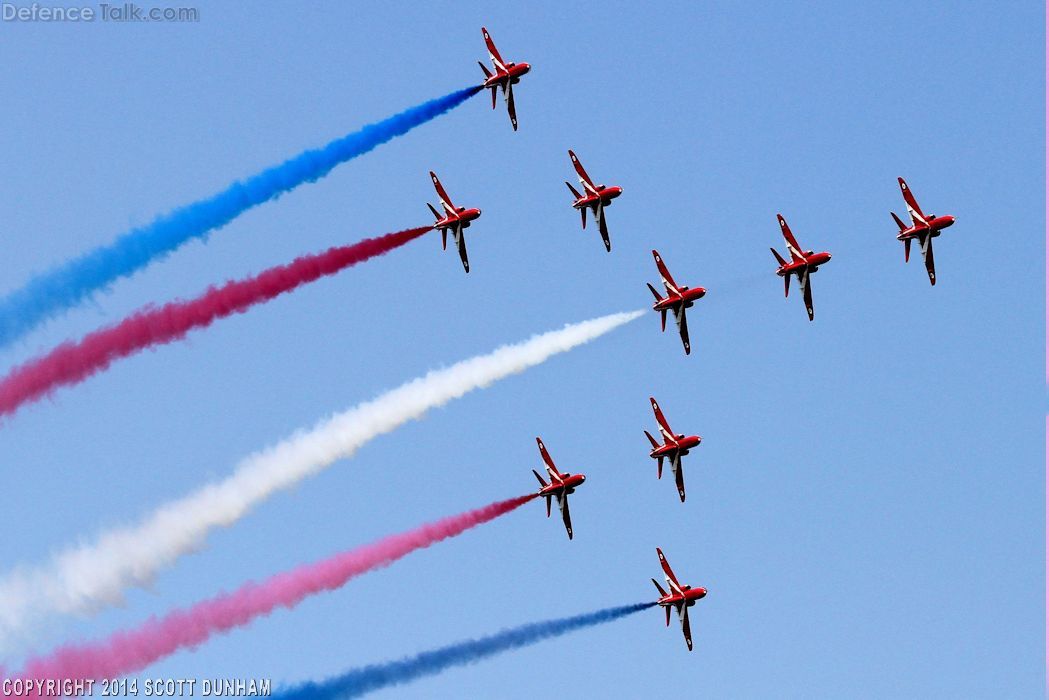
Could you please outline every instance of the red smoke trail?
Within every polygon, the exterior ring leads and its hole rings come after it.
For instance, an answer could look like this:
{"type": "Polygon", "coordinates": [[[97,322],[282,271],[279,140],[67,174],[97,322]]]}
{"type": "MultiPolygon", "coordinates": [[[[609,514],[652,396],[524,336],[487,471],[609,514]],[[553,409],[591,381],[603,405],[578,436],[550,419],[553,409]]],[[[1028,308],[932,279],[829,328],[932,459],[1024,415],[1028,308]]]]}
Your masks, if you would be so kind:
{"type": "Polygon", "coordinates": [[[250,582],[233,591],[148,621],[137,629],[116,633],[104,641],[62,647],[48,656],[28,661],[23,671],[10,677],[18,678],[67,680],[113,678],[134,672],[180,649],[199,645],[216,633],[244,625],[278,607],[291,608],[309,595],[339,587],[355,576],[383,567],[412,552],[429,546],[510,512],[534,498],[536,493],[503,501],[424,525],[416,529],[387,537],[360,548],[274,576],[259,583],[250,582]]]}
{"type": "Polygon", "coordinates": [[[201,296],[193,300],[172,302],[160,307],[146,307],[117,324],[90,333],[79,341],[70,341],[58,346],[46,355],[14,368],[0,383],[0,417],[11,414],[24,404],[49,394],[61,386],[77,383],[107,368],[114,361],[151,346],[181,339],[190,330],[207,326],[217,319],[245,311],[252,306],[293,290],[299,286],[397,248],[429,231],[432,227],[421,227],[363,240],[353,245],[332,248],[320,254],[303,256],[286,265],[271,268],[253,277],[210,288],[201,296]]]}

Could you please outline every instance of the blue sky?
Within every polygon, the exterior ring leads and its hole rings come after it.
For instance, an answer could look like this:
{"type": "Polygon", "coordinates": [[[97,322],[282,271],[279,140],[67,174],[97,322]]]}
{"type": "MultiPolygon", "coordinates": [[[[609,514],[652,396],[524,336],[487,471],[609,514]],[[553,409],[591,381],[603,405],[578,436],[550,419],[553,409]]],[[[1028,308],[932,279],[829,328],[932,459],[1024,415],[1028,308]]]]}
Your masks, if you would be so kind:
{"type": "Polygon", "coordinates": [[[1016,697],[1040,693],[1044,683],[1044,387],[1044,5],[892,2],[865,7],[825,4],[574,4],[312,5],[306,9],[202,2],[199,24],[0,24],[4,119],[0,289],[275,162],[404,108],[479,80],[485,23],[506,58],[534,65],[517,91],[520,132],[483,97],[285,197],[257,209],[1,353],[7,366],[151,301],[165,301],[321,248],[428,222],[429,169],[436,170],[454,199],[485,212],[469,232],[471,274],[432,237],[117,367],[0,425],[5,470],[0,559],[5,571],[107,527],[133,521],[156,505],[230,471],[239,457],[420,373],[572,321],[647,305],[654,246],[680,281],[710,290],[691,315],[692,357],[650,317],[407,426],[265,506],[129,598],[127,607],[46,633],[45,641],[100,636],[164,610],[422,522],[532,489],[537,433],[562,467],[589,476],[573,501],[574,542],[537,505],[150,668],[149,677],[264,676],[297,682],[490,632],[504,626],[649,598],[660,545],[682,578],[711,590],[693,614],[696,653],[653,611],[387,692],[385,697],[655,696],[1016,697]],[[888,211],[902,212],[896,176],[904,175],[925,209],[959,218],[937,242],[938,285],[931,289],[919,260],[906,265],[888,211]],[[816,321],[809,324],[799,298],[783,299],[768,246],[780,246],[775,213],[783,213],[803,246],[835,254],[813,281],[816,321]],[[656,395],[676,430],[705,437],[686,462],[689,502],[678,504],[671,482],[657,482],[641,430],[653,427],[647,396],[656,395]],[[595,230],[581,231],[562,181],[572,176],[566,148],[573,148],[596,180],[626,189],[608,212],[614,252],[606,255],[595,230]]]}

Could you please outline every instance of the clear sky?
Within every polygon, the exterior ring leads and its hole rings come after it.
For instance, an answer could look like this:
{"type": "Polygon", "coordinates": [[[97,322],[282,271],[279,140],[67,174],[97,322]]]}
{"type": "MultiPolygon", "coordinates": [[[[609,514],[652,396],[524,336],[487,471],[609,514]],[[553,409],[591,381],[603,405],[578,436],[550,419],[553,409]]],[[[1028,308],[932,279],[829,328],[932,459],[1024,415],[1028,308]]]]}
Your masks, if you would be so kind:
{"type": "Polygon", "coordinates": [[[690,316],[694,354],[685,358],[674,334],[660,335],[655,314],[375,441],[354,458],[278,497],[128,598],[127,607],[44,633],[40,650],[61,639],[94,637],[237,585],[435,518],[533,489],[538,434],[562,467],[589,476],[573,499],[575,541],[538,504],[152,667],[149,677],[262,676],[298,682],[539,619],[650,599],[660,545],[681,577],[711,591],[693,610],[694,654],[655,609],[375,697],[796,697],[1034,697],[1044,685],[1043,513],[1044,5],[956,3],[634,3],[342,3],[270,6],[201,2],[198,24],[0,24],[3,186],[0,190],[0,289],[14,289],[34,273],[266,166],[406,107],[480,80],[484,23],[506,57],[534,65],[516,92],[520,132],[481,95],[444,117],[242,217],[204,243],[194,243],[0,354],[7,366],[138,308],[364,236],[428,223],[432,168],[458,203],[484,210],[468,234],[472,273],[435,236],[127,362],[2,424],[1,568],[44,561],[49,553],[228,473],[240,457],[428,370],[573,321],[649,305],[655,246],[680,282],[709,288],[690,316]],[[895,177],[905,176],[925,210],[956,215],[958,223],[937,240],[938,285],[930,288],[919,258],[905,266],[889,210],[904,212],[895,177]],[[781,247],[774,214],[783,212],[803,246],[835,254],[813,281],[816,321],[809,324],[796,290],[784,301],[768,246],[781,247]],[[689,500],[680,505],[668,479],[658,483],[641,429],[654,428],[647,397],[657,396],[675,429],[705,437],[685,463],[689,500]],[[595,229],[582,232],[562,180],[574,178],[565,149],[573,148],[596,180],[626,189],[607,212],[614,251],[606,254],[595,229]]]}

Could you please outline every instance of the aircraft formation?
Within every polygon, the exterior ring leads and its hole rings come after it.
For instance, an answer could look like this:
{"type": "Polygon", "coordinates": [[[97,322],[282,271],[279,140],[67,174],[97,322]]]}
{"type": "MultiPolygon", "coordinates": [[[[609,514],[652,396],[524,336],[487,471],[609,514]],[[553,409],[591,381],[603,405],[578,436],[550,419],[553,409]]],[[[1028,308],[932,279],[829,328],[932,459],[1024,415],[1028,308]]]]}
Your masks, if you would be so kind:
{"type": "MultiPolygon", "coordinates": [[[[455,205],[435,171],[429,173],[438,204],[426,203],[434,218],[433,224],[391,233],[349,246],[334,247],[319,255],[305,256],[288,265],[211,290],[190,302],[178,302],[144,314],[135,314],[119,324],[98,330],[79,343],[69,343],[0,379],[0,418],[23,403],[44,396],[55,386],[77,382],[108,365],[112,358],[174,339],[219,317],[242,310],[317,278],[317,268],[331,273],[379,255],[433,231],[440,231],[442,248],[447,249],[449,232],[466,274],[471,270],[464,231],[482,216],[480,208],[455,205]],[[281,285],[269,284],[274,270],[280,269],[281,285]],[[147,325],[149,342],[140,340],[147,325]]],[[[514,132],[519,128],[513,88],[532,70],[529,63],[504,61],[487,30],[481,29],[493,68],[481,64],[485,82],[462,89],[367,127],[378,138],[389,139],[423,123],[439,111],[435,105],[446,110],[487,89],[491,91],[493,110],[501,91],[514,132]]],[[[127,274],[125,251],[133,249],[137,252],[143,240],[160,239],[149,228],[118,240],[117,244],[82,258],[89,263],[75,263],[73,270],[85,269],[85,274],[70,276],[64,266],[41,287],[63,289],[70,293],[48,295],[51,305],[38,305],[35,298],[26,323],[12,330],[0,324],[0,345],[32,327],[72,299],[80,299],[103,283],[127,274]],[[97,274],[98,259],[118,261],[109,277],[97,274]]],[[[535,438],[543,468],[532,470],[539,484],[538,491],[440,521],[462,528],[472,527],[535,499],[545,500],[547,519],[552,517],[555,500],[569,541],[574,535],[569,499],[586,483],[586,475],[559,470],[541,438],[535,438]]],[[[657,430],[642,430],[649,443],[648,457],[656,461],[656,478],[661,481],[664,466],[668,463],[680,503],[685,504],[686,492],[683,459],[702,444],[702,436],[674,432],[657,399],[648,397],[657,430]]],[[[651,250],[660,283],[646,283],[655,300],[651,308],[659,314],[662,332],[666,332],[667,316],[672,313],[685,354],[691,354],[687,313],[709,291],[703,286],[689,286],[676,281],[658,250],[651,250]]],[[[833,259],[830,252],[802,249],[783,215],[777,214],[779,229],[787,250],[785,255],[771,248],[777,267],[769,271],[784,279],[784,295],[789,297],[791,277],[797,277],[809,322],[814,320],[811,275],[833,259]]],[[[568,148],[569,159],[580,187],[565,181],[572,198],[570,206],[579,211],[584,232],[589,211],[607,253],[613,251],[606,210],[624,193],[621,186],[595,183],[574,151],[568,148]]],[[[904,242],[905,263],[909,261],[911,242],[917,239],[931,285],[936,283],[933,240],[956,222],[953,216],[924,214],[903,178],[898,181],[911,224],[890,212],[898,228],[897,240],[904,242]]],[[[668,627],[672,609],[676,611],[688,650],[694,649],[688,609],[708,594],[706,587],[683,584],[675,574],[661,548],[656,549],[665,584],[653,579],[659,598],[626,609],[664,608],[668,627]]],[[[173,216],[180,225],[170,227],[170,216],[160,220],[166,231],[177,228],[183,242],[202,235],[229,220],[213,214],[244,206],[240,182],[224,193],[176,211],[173,216]],[[230,202],[229,206],[214,206],[213,201],[230,202]]],[[[263,202],[323,174],[332,164],[309,152],[251,178],[263,202]],[[298,173],[295,178],[273,177],[289,164],[298,173]]],[[[157,564],[140,559],[137,552],[153,550],[147,546],[123,547],[119,557],[105,550],[84,558],[93,567],[101,559],[114,570],[134,570],[143,581],[157,564]]],[[[226,505],[243,512],[274,484],[268,461],[258,487],[226,505]]],[[[314,569],[309,566],[295,570],[301,597],[316,591],[314,569]]],[[[226,629],[202,612],[203,617],[188,618],[177,614],[177,624],[196,629],[199,623],[212,632],[226,629]]],[[[191,519],[204,510],[194,496],[177,504],[179,519],[191,519]]],[[[76,595],[86,600],[114,597],[103,584],[85,591],[78,580],[76,595]]],[[[361,154],[381,141],[364,142],[349,151],[340,145],[340,163],[361,154]]],[[[314,437],[291,439],[289,449],[313,452],[314,437]]],[[[247,591],[257,611],[268,612],[267,603],[251,587],[247,591]]],[[[169,541],[159,543],[173,557],[179,553],[180,543],[169,541]]],[[[147,528],[144,536],[133,530],[120,536],[150,541],[153,533],[147,528]]],[[[92,659],[103,658],[89,646],[84,653],[92,659]]],[[[60,659],[78,661],[65,650],[59,654],[60,659]]],[[[171,247],[153,249],[151,255],[166,254],[171,247]]],[[[428,398],[430,407],[440,405],[439,396],[428,398]]],[[[637,318],[643,311],[611,316],[637,318]]],[[[642,457],[642,443],[638,434],[637,458],[642,457]]],[[[143,658],[136,655],[128,664],[141,663],[143,658]]],[[[199,497],[210,503],[210,490],[199,497]]],[[[352,454],[353,448],[343,445],[344,454],[352,454]]],[[[404,413],[402,421],[419,415],[404,413]]],[[[370,549],[373,556],[388,550],[370,549]]],[[[11,302],[14,309],[29,308],[11,302]]],[[[373,560],[388,563],[389,557],[373,560]]],[[[201,532],[211,526],[203,522],[201,532]]],[[[473,388],[485,385],[477,380],[473,388]]],[[[105,575],[94,578],[106,582],[105,575]]]]}
{"type": "MultiPolygon", "coordinates": [[[[784,295],[789,297],[791,277],[796,277],[809,321],[815,320],[810,276],[833,258],[831,252],[806,250],[799,244],[782,214],[776,214],[780,232],[787,249],[787,258],[771,247],[777,266],[773,273],[784,279],[784,295]]],[[[899,229],[897,240],[904,242],[905,262],[909,262],[911,241],[918,241],[931,285],[936,283],[932,240],[956,221],[953,216],[924,214],[902,176],[898,181],[911,222],[908,227],[895,213],[889,212],[899,229]]],[[[677,283],[657,250],[651,250],[664,291],[663,295],[650,283],[646,284],[655,299],[652,309],[660,314],[661,328],[665,332],[668,313],[673,313],[685,354],[692,353],[686,312],[708,292],[703,286],[691,287],[677,283]]],[[[622,187],[595,184],[572,149],[568,154],[582,190],[565,181],[573,199],[571,207],[580,211],[582,227],[587,228],[587,210],[593,215],[606,252],[611,252],[611,240],[604,210],[624,192],[622,187]]],[[[686,501],[682,458],[702,442],[701,436],[674,433],[655,399],[649,398],[663,443],[644,430],[651,445],[649,456],[657,461],[657,479],[661,479],[664,462],[669,460],[680,502],[686,501]]],[[[502,92],[513,130],[519,130],[513,88],[531,69],[530,64],[504,61],[486,28],[481,29],[495,72],[480,64],[486,78],[481,87],[491,90],[493,110],[498,90],[502,92]]],[[[557,501],[569,540],[574,537],[567,497],[585,482],[585,475],[559,472],[541,439],[536,439],[549,481],[537,471],[532,470],[541,486],[538,493],[546,500],[547,517],[551,515],[553,498],[557,501]]],[[[659,593],[657,604],[665,609],[667,626],[672,608],[676,610],[688,650],[694,649],[687,609],[707,594],[706,588],[679,584],[661,549],[656,548],[668,590],[652,579],[659,593]]],[[[430,172],[444,215],[430,205],[445,247],[447,232],[451,231],[465,269],[470,272],[462,230],[480,216],[480,209],[457,207],[450,200],[436,176],[430,172]]]]}

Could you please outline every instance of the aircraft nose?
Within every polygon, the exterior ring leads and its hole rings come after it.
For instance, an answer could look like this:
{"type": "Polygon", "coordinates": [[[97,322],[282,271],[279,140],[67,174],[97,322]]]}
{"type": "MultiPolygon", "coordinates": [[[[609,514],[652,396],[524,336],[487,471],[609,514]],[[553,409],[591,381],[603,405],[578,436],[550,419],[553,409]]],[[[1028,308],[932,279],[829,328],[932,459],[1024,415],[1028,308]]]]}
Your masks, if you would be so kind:
{"type": "Polygon", "coordinates": [[[945,227],[953,225],[955,222],[955,217],[953,216],[946,216],[945,218],[946,220],[945,227]]]}
{"type": "Polygon", "coordinates": [[[524,74],[530,72],[531,67],[529,63],[525,62],[525,63],[518,64],[522,67],[521,73],[524,74]]]}

